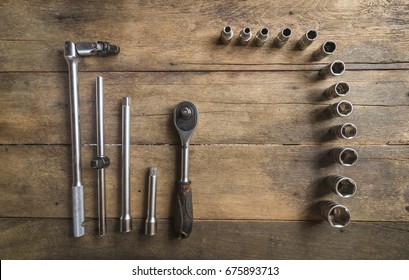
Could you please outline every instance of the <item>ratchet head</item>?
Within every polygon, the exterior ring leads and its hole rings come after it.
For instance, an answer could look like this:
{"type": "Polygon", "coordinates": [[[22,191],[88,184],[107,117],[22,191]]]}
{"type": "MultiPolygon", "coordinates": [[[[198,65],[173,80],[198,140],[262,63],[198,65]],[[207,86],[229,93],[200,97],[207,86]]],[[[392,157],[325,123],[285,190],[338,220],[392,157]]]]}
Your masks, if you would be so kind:
{"type": "Polygon", "coordinates": [[[178,132],[182,142],[182,146],[186,145],[189,141],[197,125],[198,121],[198,111],[196,107],[192,102],[185,101],[178,104],[173,113],[174,120],[174,124],[178,132]]]}

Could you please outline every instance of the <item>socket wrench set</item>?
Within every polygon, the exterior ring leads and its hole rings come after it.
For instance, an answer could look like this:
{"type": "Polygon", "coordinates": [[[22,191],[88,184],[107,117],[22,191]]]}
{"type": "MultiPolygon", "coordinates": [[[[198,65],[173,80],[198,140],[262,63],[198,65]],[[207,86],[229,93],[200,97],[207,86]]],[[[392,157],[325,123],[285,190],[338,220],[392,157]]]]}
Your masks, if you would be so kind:
{"type": "MultiPolygon", "coordinates": [[[[82,237],[85,233],[84,220],[84,196],[82,180],[79,103],[78,65],[82,57],[95,55],[104,57],[120,53],[120,48],[107,42],[83,42],[75,43],[71,41],[66,41],[64,51],[64,56],[68,64],[71,124],[72,160],[72,197],[73,233],[74,237],[82,237]]],[[[181,180],[176,184],[175,213],[175,229],[177,236],[181,239],[187,238],[191,234],[193,225],[193,214],[191,182],[188,177],[189,149],[190,141],[198,122],[198,108],[191,102],[183,101],[177,105],[173,112],[173,122],[181,141],[181,180]]],[[[96,157],[91,161],[90,166],[97,171],[98,201],[98,223],[99,235],[103,236],[107,233],[106,214],[105,168],[109,167],[111,161],[105,153],[104,130],[104,98],[103,77],[96,77],[96,120],[97,150],[96,157]]],[[[130,173],[130,143],[131,101],[130,97],[122,97],[122,184],[120,232],[132,232],[130,173]]],[[[347,207],[332,201],[319,201],[318,206],[321,217],[333,227],[342,228],[350,222],[350,212],[347,207]]],[[[145,225],[145,235],[155,235],[157,231],[156,224],[156,198],[158,169],[152,166],[149,171],[147,214],[145,225]]],[[[350,198],[357,192],[357,185],[353,179],[339,175],[331,175],[326,178],[323,184],[333,193],[341,198],[350,198]]],[[[337,147],[330,151],[330,158],[335,162],[344,166],[352,166],[358,161],[358,154],[354,149],[347,147],[337,147]]],[[[354,124],[346,122],[333,127],[328,131],[332,137],[346,140],[353,139],[357,134],[357,128],[354,124]]],[[[346,117],[353,113],[353,106],[348,100],[342,100],[328,107],[326,112],[333,117],[346,117]]],[[[350,91],[350,85],[343,81],[334,84],[322,92],[327,99],[333,99],[347,96],[350,91]]],[[[319,70],[319,76],[324,79],[334,76],[339,76],[345,72],[345,65],[341,60],[336,60],[319,70]]],[[[329,40],[322,43],[312,54],[312,59],[318,61],[334,53],[337,45],[334,41],[329,40]]],[[[272,47],[281,48],[289,41],[293,32],[291,28],[284,26],[272,40],[272,47]]],[[[308,29],[297,42],[297,49],[306,50],[318,37],[318,31],[314,29],[308,29]]],[[[269,41],[270,30],[266,27],[261,27],[255,35],[255,46],[261,47],[269,41]]],[[[246,26],[239,31],[238,40],[243,47],[252,41],[253,34],[250,27],[246,26]]],[[[228,25],[222,28],[220,35],[220,42],[227,45],[233,40],[233,28],[228,25]]]]}

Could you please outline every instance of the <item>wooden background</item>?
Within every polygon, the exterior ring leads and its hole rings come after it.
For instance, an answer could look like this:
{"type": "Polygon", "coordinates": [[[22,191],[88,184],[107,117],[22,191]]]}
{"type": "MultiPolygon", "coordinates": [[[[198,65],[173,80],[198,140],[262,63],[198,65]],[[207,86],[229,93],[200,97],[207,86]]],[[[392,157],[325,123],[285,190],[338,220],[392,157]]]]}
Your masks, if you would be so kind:
{"type": "Polygon", "coordinates": [[[405,1],[382,0],[220,1],[96,1],[42,1],[2,0],[0,7],[0,259],[409,259],[409,74],[409,3],[405,1]],[[72,237],[71,202],[71,159],[67,65],[62,54],[65,40],[82,41],[106,40],[121,47],[120,55],[106,58],[90,57],[82,60],[80,66],[80,92],[83,174],[86,208],[86,236],[76,239],[72,237]],[[199,126],[192,139],[190,171],[193,190],[195,223],[191,238],[177,241],[172,229],[174,183],[179,177],[179,138],[172,124],[172,109],[183,100],[194,101],[200,112],[199,126]],[[103,75],[105,82],[107,156],[113,161],[107,172],[108,236],[97,237],[96,172],[88,166],[96,152],[94,84],[96,75],[103,75]],[[121,99],[125,95],[132,99],[132,132],[131,188],[134,231],[129,234],[119,234],[120,198],[120,148],[121,99]],[[322,90],[341,79],[350,83],[352,90],[348,98],[355,106],[354,114],[344,119],[327,119],[322,112],[332,101],[322,99],[322,90]],[[283,49],[272,48],[271,40],[263,47],[239,46],[236,41],[240,28],[249,25],[254,33],[262,26],[267,25],[273,38],[284,25],[293,28],[293,37],[283,49]],[[147,174],[149,166],[158,166],[158,236],[147,237],[142,234],[146,210],[147,174]],[[334,230],[321,221],[315,206],[320,199],[333,199],[349,207],[352,214],[352,223],[343,230],[334,230]],[[359,184],[356,196],[350,199],[340,199],[328,193],[321,180],[330,173],[351,176],[359,184]],[[360,153],[357,165],[349,168],[331,164],[326,156],[330,148],[350,145],[360,153]],[[355,122],[359,130],[358,138],[349,141],[331,140],[326,135],[329,128],[345,121],[355,122]],[[317,79],[318,70],[334,59],[342,59],[348,66],[343,76],[326,80],[317,79]],[[326,39],[336,40],[339,50],[331,57],[319,62],[311,62],[311,53],[326,39]],[[294,50],[295,43],[308,28],[319,29],[318,41],[304,51],[294,50]],[[230,23],[235,33],[233,42],[227,46],[218,44],[220,29],[230,23]]]}

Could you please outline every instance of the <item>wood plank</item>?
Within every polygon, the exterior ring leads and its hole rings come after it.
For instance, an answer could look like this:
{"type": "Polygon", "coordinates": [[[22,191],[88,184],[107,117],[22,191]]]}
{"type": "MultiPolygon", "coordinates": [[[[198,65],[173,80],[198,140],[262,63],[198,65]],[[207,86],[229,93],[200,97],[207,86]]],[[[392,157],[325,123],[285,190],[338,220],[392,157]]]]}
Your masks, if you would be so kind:
{"type": "MultiPolygon", "coordinates": [[[[130,96],[132,100],[132,144],[178,144],[179,140],[172,123],[172,111],[176,104],[185,99],[191,100],[198,106],[200,113],[199,126],[192,140],[195,144],[321,144],[329,142],[327,134],[330,127],[348,121],[355,123],[359,130],[359,136],[352,142],[359,144],[409,144],[409,126],[402,126],[409,118],[407,107],[409,103],[409,79],[406,71],[363,71],[347,73],[341,78],[351,84],[351,92],[347,99],[355,105],[355,112],[348,118],[327,118],[322,114],[325,108],[337,100],[322,100],[322,91],[338,80],[332,79],[321,81],[315,81],[316,72],[306,71],[304,72],[238,72],[150,73],[102,73],[105,81],[106,142],[113,144],[120,144],[121,102],[122,96],[130,96]]],[[[69,104],[67,75],[63,73],[0,73],[0,87],[3,91],[0,95],[0,144],[70,144],[69,104]]],[[[95,76],[101,73],[81,73],[80,79],[81,99],[80,106],[81,112],[82,144],[95,143],[95,76]]],[[[335,144],[345,144],[345,141],[331,141],[335,144]]]]}
{"type": "Polygon", "coordinates": [[[166,220],[160,220],[158,226],[158,234],[152,238],[143,235],[143,222],[134,220],[134,231],[127,235],[118,232],[118,222],[113,220],[108,220],[108,235],[103,237],[96,236],[97,221],[91,220],[86,222],[87,235],[77,240],[70,236],[70,221],[62,219],[4,219],[0,220],[0,259],[7,259],[409,259],[409,223],[352,223],[349,227],[342,230],[334,230],[324,223],[301,222],[219,221],[200,221],[195,224],[194,231],[190,238],[182,241],[173,237],[171,223],[166,220]]]}
{"type": "MultiPolygon", "coordinates": [[[[361,158],[354,167],[341,167],[328,161],[326,156],[330,146],[237,145],[194,145],[191,150],[190,179],[192,180],[195,218],[216,220],[223,219],[319,220],[316,204],[319,200],[330,199],[346,205],[351,211],[353,221],[409,221],[409,187],[409,150],[404,146],[355,146],[361,158]],[[358,185],[358,193],[352,199],[340,199],[329,193],[322,181],[325,177],[332,174],[346,175],[354,179],[358,185]]],[[[6,146],[0,148],[0,191],[0,217],[71,217],[70,147],[66,146],[6,146]]],[[[163,145],[131,146],[131,194],[132,216],[136,218],[142,218],[146,216],[147,174],[149,166],[157,166],[159,170],[157,202],[157,218],[168,218],[173,216],[174,194],[174,183],[179,177],[179,147],[163,145]]],[[[113,160],[111,165],[107,170],[107,217],[116,218],[120,216],[121,183],[120,176],[120,146],[108,146],[106,153],[113,160]]],[[[89,167],[89,161],[94,157],[95,147],[83,147],[83,179],[87,217],[97,217],[96,200],[96,172],[89,167]]]]}
{"type": "Polygon", "coordinates": [[[120,71],[183,70],[212,70],[259,69],[272,70],[282,69],[285,64],[292,70],[303,65],[315,67],[310,60],[312,51],[325,40],[332,39],[338,43],[338,50],[333,58],[338,58],[350,63],[364,63],[370,67],[370,63],[382,63],[409,62],[409,55],[406,48],[409,38],[407,29],[409,4],[407,1],[374,1],[362,0],[314,1],[310,0],[294,1],[271,1],[263,0],[217,3],[200,0],[169,1],[165,4],[161,1],[136,1],[127,0],[101,4],[98,0],[86,1],[76,1],[74,6],[71,1],[33,1],[23,0],[15,1],[8,0],[0,2],[0,28],[2,32],[0,40],[0,62],[0,71],[66,71],[66,66],[62,54],[63,45],[66,40],[108,40],[121,46],[122,52],[117,58],[85,59],[81,66],[82,70],[120,71]],[[269,26],[272,38],[285,26],[291,26],[293,30],[293,37],[283,49],[271,48],[271,41],[261,49],[253,46],[244,47],[239,45],[236,40],[240,29],[247,25],[252,27],[255,34],[262,25],[269,26]],[[304,52],[294,50],[295,43],[308,28],[316,28],[320,31],[317,42],[304,52]],[[227,47],[218,43],[218,39],[221,28],[229,23],[235,31],[235,41],[227,47]]]}

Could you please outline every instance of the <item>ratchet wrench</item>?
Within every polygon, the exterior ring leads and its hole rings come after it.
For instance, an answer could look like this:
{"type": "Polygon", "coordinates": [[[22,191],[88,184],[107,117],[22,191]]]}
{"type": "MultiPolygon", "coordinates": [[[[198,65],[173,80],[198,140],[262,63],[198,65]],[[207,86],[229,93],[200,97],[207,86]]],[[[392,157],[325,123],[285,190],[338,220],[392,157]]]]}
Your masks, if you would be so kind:
{"type": "Polygon", "coordinates": [[[198,111],[195,105],[190,102],[185,101],[178,104],[173,113],[174,124],[179,134],[181,141],[181,179],[177,184],[177,191],[175,215],[175,229],[180,239],[188,238],[192,231],[193,221],[192,193],[191,188],[191,182],[188,177],[189,148],[191,137],[198,123],[198,111]]]}

